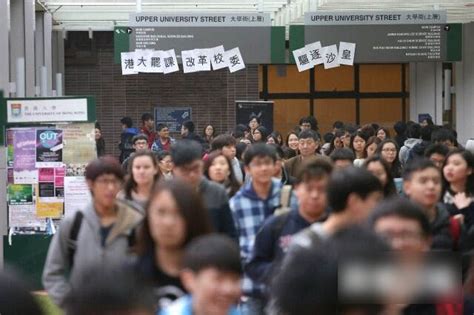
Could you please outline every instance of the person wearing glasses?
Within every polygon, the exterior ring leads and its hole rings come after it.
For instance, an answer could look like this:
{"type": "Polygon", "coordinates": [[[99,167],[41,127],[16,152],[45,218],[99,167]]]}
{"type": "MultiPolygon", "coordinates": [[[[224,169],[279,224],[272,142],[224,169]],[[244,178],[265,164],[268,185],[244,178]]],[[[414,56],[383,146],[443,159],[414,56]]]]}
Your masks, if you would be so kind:
{"type": "Polygon", "coordinates": [[[390,165],[390,171],[393,178],[400,178],[402,174],[402,169],[401,164],[398,157],[398,148],[397,144],[394,140],[390,139],[386,139],[379,144],[375,153],[379,155],[390,165]]]}

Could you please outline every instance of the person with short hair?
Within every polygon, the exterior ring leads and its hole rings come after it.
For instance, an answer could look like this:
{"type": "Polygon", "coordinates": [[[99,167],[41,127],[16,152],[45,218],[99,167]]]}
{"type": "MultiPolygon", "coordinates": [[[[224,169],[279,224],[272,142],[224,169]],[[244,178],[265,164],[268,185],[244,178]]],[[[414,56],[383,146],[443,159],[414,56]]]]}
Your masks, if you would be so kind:
{"type": "Polygon", "coordinates": [[[447,128],[443,127],[433,131],[432,136],[432,142],[435,143],[442,144],[446,146],[451,150],[456,148],[456,144],[457,142],[456,137],[453,131],[447,128]]]}
{"type": "Polygon", "coordinates": [[[443,165],[446,157],[449,152],[449,148],[446,146],[442,144],[432,144],[426,148],[424,152],[424,157],[428,159],[433,162],[438,169],[442,170],[443,165]]]}
{"type": "Polygon", "coordinates": [[[335,168],[340,169],[347,167],[352,166],[355,158],[354,153],[350,149],[344,148],[338,148],[333,151],[330,155],[330,159],[333,161],[335,168]]]}
{"type": "Polygon", "coordinates": [[[127,174],[129,170],[129,163],[131,158],[135,152],[148,149],[148,138],[146,135],[142,134],[137,134],[139,135],[135,135],[132,139],[132,144],[133,152],[123,161],[122,162],[122,169],[125,175],[126,174],[127,174]]]}
{"type": "Polygon", "coordinates": [[[151,150],[154,152],[166,151],[170,151],[171,147],[175,142],[175,138],[174,140],[169,134],[169,128],[166,124],[162,123],[158,123],[156,127],[156,131],[158,136],[156,140],[154,142],[151,147],[151,150]]]}
{"type": "Polygon", "coordinates": [[[231,212],[229,206],[229,200],[225,188],[221,185],[207,179],[204,175],[203,169],[204,163],[201,158],[202,156],[202,147],[198,142],[190,140],[179,140],[172,147],[171,154],[174,165],[173,173],[174,177],[182,180],[193,186],[201,195],[203,199],[215,231],[219,233],[223,233],[232,238],[237,239],[237,235],[231,212]]]}
{"type": "Polygon", "coordinates": [[[330,162],[325,159],[320,158],[304,164],[300,171],[296,180],[294,191],[298,204],[286,211],[278,214],[275,214],[266,219],[256,237],[254,246],[250,260],[245,266],[245,270],[253,281],[265,285],[269,284],[272,275],[276,273],[280,263],[288,249],[293,235],[306,228],[315,222],[321,222],[326,219],[328,210],[327,205],[326,190],[329,178],[333,168],[330,162]]]}
{"type": "Polygon", "coordinates": [[[236,156],[236,146],[237,144],[235,139],[232,135],[223,134],[214,138],[211,144],[211,151],[221,150],[224,155],[231,160],[233,170],[235,177],[239,183],[242,183],[244,179],[244,176],[240,162],[236,156]]]}
{"type": "Polygon", "coordinates": [[[130,117],[124,117],[120,120],[122,127],[122,131],[120,137],[120,141],[118,145],[120,152],[119,160],[122,164],[135,150],[133,147],[133,137],[139,134],[141,132],[136,128],[132,127],[134,123],[130,117]]]}
{"type": "Polygon", "coordinates": [[[250,129],[250,133],[249,136],[252,136],[255,129],[257,129],[261,124],[261,118],[258,116],[254,114],[251,114],[248,121],[248,125],[250,129]]]}
{"type": "Polygon", "coordinates": [[[266,127],[262,126],[260,126],[253,130],[253,131],[252,135],[253,143],[260,142],[261,142],[265,143],[268,135],[268,131],[266,127]]]}
{"type": "Polygon", "coordinates": [[[142,127],[140,133],[145,134],[147,137],[148,148],[151,149],[152,146],[156,139],[156,134],[154,130],[154,118],[152,114],[148,113],[144,113],[141,117],[142,127]]]}
{"type": "Polygon", "coordinates": [[[317,151],[320,145],[320,137],[314,130],[308,129],[300,132],[298,141],[298,150],[300,154],[286,161],[284,165],[287,172],[290,176],[295,177],[298,172],[300,167],[304,161],[317,158],[317,151]]]}
{"type": "Polygon", "coordinates": [[[295,179],[294,177],[289,176],[284,166],[285,158],[285,153],[282,147],[276,144],[272,144],[271,146],[275,148],[276,152],[275,170],[273,176],[281,181],[282,185],[289,185],[293,186],[295,179]]]}
{"type": "Polygon", "coordinates": [[[408,159],[410,150],[417,144],[421,143],[423,141],[421,138],[421,127],[420,125],[413,122],[409,124],[407,124],[406,135],[407,138],[404,143],[402,147],[400,147],[399,154],[399,160],[402,165],[406,164],[406,163],[408,159]]]}
{"type": "Polygon", "coordinates": [[[318,123],[315,117],[310,115],[311,116],[302,117],[299,122],[300,131],[308,130],[312,130],[316,132],[318,131],[318,123]]]}
{"type": "Polygon", "coordinates": [[[236,304],[241,294],[240,282],[242,274],[238,245],[226,236],[214,234],[197,238],[186,247],[183,259],[183,267],[180,273],[181,280],[189,294],[177,300],[161,312],[160,315],[187,315],[192,314],[215,315],[239,315],[240,313],[236,306],[236,304]]]}
{"type": "Polygon", "coordinates": [[[193,121],[189,120],[183,123],[181,127],[181,135],[183,140],[191,140],[197,142],[202,146],[204,145],[204,140],[199,135],[195,133],[195,125],[193,121]]]}
{"type": "Polygon", "coordinates": [[[90,265],[95,265],[99,268],[107,268],[119,264],[125,264],[129,258],[131,242],[134,238],[135,231],[143,219],[143,215],[126,204],[117,201],[116,197],[121,187],[123,175],[119,162],[114,157],[106,156],[92,161],[87,165],[85,173],[86,180],[92,196],[92,203],[84,209],[78,209],[74,215],[66,216],[61,222],[58,232],[54,235],[49,248],[43,272],[43,284],[51,299],[60,307],[64,307],[64,298],[70,291],[85,275],[90,265]]]}

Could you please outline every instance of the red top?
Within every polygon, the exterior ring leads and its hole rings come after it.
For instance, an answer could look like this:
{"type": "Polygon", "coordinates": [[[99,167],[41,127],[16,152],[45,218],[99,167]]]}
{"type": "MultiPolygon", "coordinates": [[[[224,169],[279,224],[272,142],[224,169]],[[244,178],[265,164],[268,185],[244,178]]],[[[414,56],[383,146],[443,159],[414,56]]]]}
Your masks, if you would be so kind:
{"type": "Polygon", "coordinates": [[[150,131],[146,128],[142,128],[140,132],[147,136],[148,140],[148,146],[150,150],[152,146],[155,141],[156,137],[156,135],[154,131],[150,131]]]}

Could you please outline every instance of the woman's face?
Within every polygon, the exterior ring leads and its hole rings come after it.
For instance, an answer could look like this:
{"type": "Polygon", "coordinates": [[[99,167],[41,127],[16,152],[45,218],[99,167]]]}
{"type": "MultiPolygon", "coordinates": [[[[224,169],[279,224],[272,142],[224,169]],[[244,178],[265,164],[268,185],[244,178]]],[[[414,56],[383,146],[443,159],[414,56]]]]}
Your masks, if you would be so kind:
{"type": "Polygon", "coordinates": [[[173,168],[173,163],[172,159],[170,155],[168,155],[161,160],[159,165],[162,172],[164,173],[168,173],[172,172],[173,168]]]}
{"type": "Polygon", "coordinates": [[[148,185],[154,182],[154,176],[157,174],[158,170],[153,163],[152,159],[148,156],[139,156],[134,158],[132,168],[132,173],[134,181],[136,182],[138,186],[143,185],[148,185]]]}
{"type": "Polygon", "coordinates": [[[335,137],[333,141],[334,145],[334,148],[339,149],[339,148],[343,148],[344,145],[343,142],[340,137],[335,137]]]}
{"type": "Polygon", "coordinates": [[[214,130],[213,126],[209,125],[208,125],[205,130],[206,137],[207,136],[209,137],[213,135],[214,131],[214,130]]]}
{"type": "Polygon", "coordinates": [[[99,140],[101,137],[101,133],[100,129],[96,128],[95,129],[95,140],[99,140]]]}
{"type": "Polygon", "coordinates": [[[226,158],[222,155],[220,155],[214,159],[208,171],[210,179],[215,182],[222,183],[227,179],[230,174],[230,170],[229,165],[226,158]]]}
{"type": "Polygon", "coordinates": [[[158,193],[152,201],[147,211],[149,228],[152,239],[160,248],[177,249],[181,248],[186,238],[186,223],[178,208],[176,201],[171,193],[171,192],[165,190],[158,193]]]}
{"type": "Polygon", "coordinates": [[[365,145],[365,141],[362,137],[358,136],[355,136],[353,143],[353,148],[355,152],[359,152],[359,153],[363,151],[365,145]]]}
{"type": "Polygon", "coordinates": [[[256,118],[253,118],[251,121],[250,119],[249,126],[251,129],[251,130],[255,130],[259,125],[259,123],[258,123],[256,118]]]}
{"type": "Polygon", "coordinates": [[[377,135],[376,135],[379,139],[383,141],[384,140],[386,139],[386,134],[384,130],[383,129],[379,129],[381,130],[378,130],[377,135]]]}
{"type": "Polygon", "coordinates": [[[298,138],[295,134],[291,134],[288,139],[288,147],[289,147],[294,150],[297,151],[299,142],[298,139],[298,138]]]}
{"type": "Polygon", "coordinates": [[[379,161],[373,161],[367,165],[367,170],[377,177],[384,187],[387,183],[387,174],[381,162],[379,161]]]}
{"type": "Polygon", "coordinates": [[[275,139],[273,137],[269,137],[268,136],[267,141],[266,143],[269,144],[276,144],[275,139]]]}
{"type": "Polygon", "coordinates": [[[366,149],[367,156],[368,158],[374,155],[377,148],[377,144],[375,143],[373,143],[369,145],[366,149]]]}
{"type": "Polygon", "coordinates": [[[382,158],[391,164],[392,163],[395,161],[397,153],[397,150],[395,144],[388,142],[389,143],[385,143],[382,148],[381,153],[382,158]]]}
{"type": "Polygon", "coordinates": [[[262,137],[262,135],[260,131],[256,129],[255,131],[254,129],[253,136],[254,141],[261,141],[262,137]]]}
{"type": "Polygon", "coordinates": [[[443,174],[446,180],[450,183],[457,183],[461,182],[466,181],[467,177],[472,173],[472,168],[468,167],[467,161],[463,158],[461,154],[453,154],[447,159],[446,164],[443,169],[443,174]]]}

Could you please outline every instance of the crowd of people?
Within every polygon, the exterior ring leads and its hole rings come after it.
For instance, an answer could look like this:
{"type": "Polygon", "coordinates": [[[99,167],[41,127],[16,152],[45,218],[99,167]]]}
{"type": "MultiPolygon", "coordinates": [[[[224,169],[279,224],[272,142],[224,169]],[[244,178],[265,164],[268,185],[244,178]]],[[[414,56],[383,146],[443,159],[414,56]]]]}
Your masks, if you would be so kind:
{"type": "MultiPolygon", "coordinates": [[[[257,315],[406,314],[473,314],[474,274],[470,269],[471,252],[474,248],[474,155],[459,144],[454,130],[433,124],[430,119],[420,122],[396,122],[393,136],[387,128],[374,124],[359,126],[338,121],[333,124],[333,130],[321,137],[315,117],[303,117],[295,128],[284,137],[277,131],[269,132],[258,116],[251,116],[247,125],[238,125],[230,132],[218,134],[212,125],[205,125],[202,136],[197,134],[192,120],[183,123],[179,140],[172,139],[168,125],[158,124],[155,128],[152,114],[143,114],[142,129],[134,128],[130,118],[123,117],[119,159],[104,155],[88,164],[85,175],[92,195],[92,203],[63,219],[51,242],[43,273],[43,284],[50,298],[69,314],[257,315]],[[419,284],[417,276],[400,281],[395,276],[378,284],[346,277],[341,266],[362,259],[366,265],[377,266],[377,258],[384,258],[384,266],[394,274],[400,268],[417,269],[423,283],[439,277],[429,263],[432,253],[458,257],[459,280],[449,287],[451,277],[445,278],[436,289],[420,292],[414,289],[419,284]],[[369,291],[373,293],[355,297],[350,287],[358,284],[356,292],[369,291]],[[349,296],[340,293],[347,279],[349,296]]],[[[98,152],[102,145],[99,125],[96,132],[98,152]]],[[[0,314],[8,314],[8,310],[0,307],[0,314]]]]}

